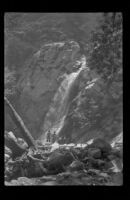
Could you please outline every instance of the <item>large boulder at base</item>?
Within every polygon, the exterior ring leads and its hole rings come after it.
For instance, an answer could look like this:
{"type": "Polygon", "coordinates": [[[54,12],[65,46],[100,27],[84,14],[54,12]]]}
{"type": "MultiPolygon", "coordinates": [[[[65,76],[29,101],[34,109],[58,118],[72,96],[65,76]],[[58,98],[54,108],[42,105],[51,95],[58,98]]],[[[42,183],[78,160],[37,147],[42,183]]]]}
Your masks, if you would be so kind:
{"type": "Polygon", "coordinates": [[[50,171],[52,171],[56,173],[59,173],[65,170],[64,166],[65,167],[71,163],[72,163],[73,159],[74,159],[72,155],[68,152],[64,154],[58,153],[59,152],[55,153],[54,151],[54,155],[52,154],[45,165],[46,168],[50,171]]]}
{"type": "Polygon", "coordinates": [[[89,150],[88,148],[88,156],[95,158],[98,158],[96,159],[101,158],[102,154],[101,156],[101,150],[99,149],[94,148],[90,148],[89,150]]]}
{"type": "Polygon", "coordinates": [[[106,141],[105,140],[101,138],[96,138],[98,139],[95,139],[91,145],[88,147],[95,148],[99,148],[104,156],[109,155],[111,153],[112,149],[111,145],[106,141]]]}

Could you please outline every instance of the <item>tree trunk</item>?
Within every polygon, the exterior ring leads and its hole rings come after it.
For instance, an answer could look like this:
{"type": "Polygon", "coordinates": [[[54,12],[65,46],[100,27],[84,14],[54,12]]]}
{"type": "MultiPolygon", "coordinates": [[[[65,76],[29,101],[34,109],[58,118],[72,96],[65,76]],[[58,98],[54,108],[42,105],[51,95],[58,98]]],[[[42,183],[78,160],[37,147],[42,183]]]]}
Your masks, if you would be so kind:
{"type": "Polygon", "coordinates": [[[12,119],[16,125],[19,129],[20,130],[20,134],[22,135],[24,139],[27,143],[30,148],[32,146],[36,148],[36,145],[34,140],[29,131],[26,127],[23,121],[16,111],[15,110],[9,101],[5,96],[4,98],[5,104],[9,109],[9,113],[12,119]]]}

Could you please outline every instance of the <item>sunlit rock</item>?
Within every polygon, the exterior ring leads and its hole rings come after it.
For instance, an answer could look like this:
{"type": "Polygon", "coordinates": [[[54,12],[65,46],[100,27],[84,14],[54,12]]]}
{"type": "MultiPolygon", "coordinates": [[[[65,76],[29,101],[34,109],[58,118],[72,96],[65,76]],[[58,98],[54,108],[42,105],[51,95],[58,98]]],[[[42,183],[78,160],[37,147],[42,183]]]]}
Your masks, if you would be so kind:
{"type": "Polygon", "coordinates": [[[12,131],[11,131],[7,133],[8,137],[11,138],[17,142],[17,139],[12,131]]]}
{"type": "Polygon", "coordinates": [[[123,144],[123,133],[122,132],[114,138],[111,143],[111,146],[116,149],[120,149],[120,148],[123,144]]]}
{"type": "Polygon", "coordinates": [[[60,145],[56,142],[52,144],[51,147],[51,152],[59,148],[60,145]]]}
{"type": "Polygon", "coordinates": [[[123,163],[124,162],[120,161],[113,160],[111,161],[113,165],[110,169],[111,171],[117,173],[122,171],[123,167],[123,163]],[[119,164],[119,162],[120,162],[120,163],[119,164]]]}

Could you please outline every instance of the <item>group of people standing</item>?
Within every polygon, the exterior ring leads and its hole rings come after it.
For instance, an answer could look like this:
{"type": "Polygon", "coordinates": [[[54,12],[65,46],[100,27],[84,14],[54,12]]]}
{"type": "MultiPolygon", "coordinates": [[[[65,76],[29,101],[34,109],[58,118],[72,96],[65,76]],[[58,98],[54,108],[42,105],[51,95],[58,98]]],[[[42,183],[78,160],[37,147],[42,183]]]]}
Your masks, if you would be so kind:
{"type": "Polygon", "coordinates": [[[52,143],[56,142],[57,138],[57,136],[55,132],[52,134],[50,130],[47,132],[47,142],[51,142],[52,143]]]}

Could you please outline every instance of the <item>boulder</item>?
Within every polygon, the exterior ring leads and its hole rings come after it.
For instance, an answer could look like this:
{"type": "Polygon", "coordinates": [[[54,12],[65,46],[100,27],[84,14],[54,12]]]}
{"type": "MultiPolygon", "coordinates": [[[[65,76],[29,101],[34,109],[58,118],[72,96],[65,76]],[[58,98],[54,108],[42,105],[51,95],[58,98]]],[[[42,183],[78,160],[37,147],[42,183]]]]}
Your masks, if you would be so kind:
{"type": "Polygon", "coordinates": [[[89,157],[93,157],[93,158],[97,159],[101,158],[102,154],[101,156],[101,150],[99,149],[94,148],[90,148],[89,150],[88,148],[88,155],[89,157]]]}
{"type": "Polygon", "coordinates": [[[113,166],[112,161],[106,161],[104,165],[104,169],[110,171],[112,171],[109,169],[113,168],[113,166]]]}
{"type": "Polygon", "coordinates": [[[124,159],[123,158],[123,153],[122,149],[112,149],[111,154],[107,156],[107,160],[110,161],[119,159],[120,160],[124,159]]]}
{"type": "Polygon", "coordinates": [[[105,178],[109,178],[110,177],[107,173],[103,172],[99,174],[101,177],[105,178]]]}
{"type": "Polygon", "coordinates": [[[28,144],[23,140],[25,139],[19,138],[18,137],[17,141],[19,145],[25,149],[28,148],[28,144]]]}
{"type": "Polygon", "coordinates": [[[6,132],[6,135],[8,135],[8,137],[16,141],[17,143],[17,139],[12,131],[8,132],[6,132]]]}
{"type": "Polygon", "coordinates": [[[105,157],[111,153],[112,149],[111,145],[106,141],[105,140],[101,138],[96,138],[98,139],[95,139],[91,145],[88,146],[92,148],[97,148],[101,150],[102,155],[105,157]]]}
{"type": "Polygon", "coordinates": [[[108,161],[113,161],[111,160],[115,159],[115,155],[111,154],[112,155],[108,155],[108,158],[107,156],[108,161]]]}
{"type": "Polygon", "coordinates": [[[112,153],[111,154],[116,157],[121,158],[123,158],[123,150],[121,149],[112,149],[112,153]]]}
{"type": "Polygon", "coordinates": [[[5,154],[5,163],[10,159],[10,155],[9,154],[5,154]]]}
{"type": "Polygon", "coordinates": [[[94,169],[89,169],[88,172],[88,174],[93,175],[99,175],[100,174],[100,170],[94,169]]]}
{"type": "Polygon", "coordinates": [[[123,163],[121,159],[117,158],[117,159],[111,161],[109,165],[111,165],[109,167],[109,171],[112,172],[117,172],[115,173],[120,172],[122,172],[123,168],[123,163]]]}
{"type": "Polygon", "coordinates": [[[12,153],[11,149],[6,146],[5,147],[5,154],[11,155],[12,153]]]}
{"type": "Polygon", "coordinates": [[[105,161],[104,160],[91,158],[91,159],[88,160],[88,168],[102,169],[103,169],[105,165],[105,161]]]}
{"type": "Polygon", "coordinates": [[[52,161],[56,159],[61,156],[62,156],[62,153],[58,150],[56,150],[52,152],[48,158],[47,161],[51,162],[52,161]]]}
{"type": "Polygon", "coordinates": [[[76,160],[75,162],[74,160],[68,168],[68,170],[73,171],[83,170],[84,166],[85,165],[81,162],[76,160]]]}
{"type": "Polygon", "coordinates": [[[72,164],[73,158],[73,156],[68,152],[64,154],[63,154],[56,152],[56,154],[55,152],[53,156],[53,153],[49,158],[47,162],[46,161],[45,166],[50,172],[50,174],[52,170],[52,174],[59,173],[65,170],[65,167],[69,165],[71,162],[72,164]]]}

